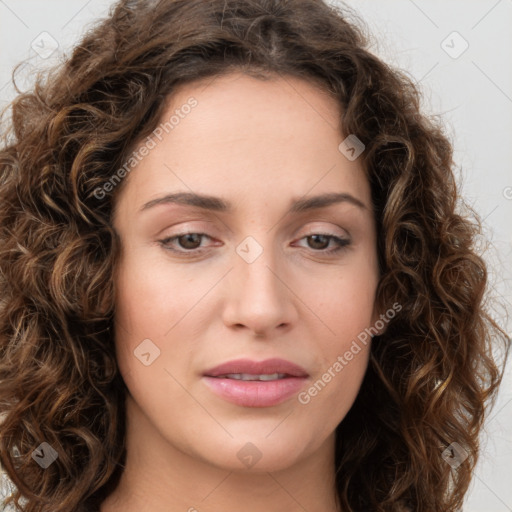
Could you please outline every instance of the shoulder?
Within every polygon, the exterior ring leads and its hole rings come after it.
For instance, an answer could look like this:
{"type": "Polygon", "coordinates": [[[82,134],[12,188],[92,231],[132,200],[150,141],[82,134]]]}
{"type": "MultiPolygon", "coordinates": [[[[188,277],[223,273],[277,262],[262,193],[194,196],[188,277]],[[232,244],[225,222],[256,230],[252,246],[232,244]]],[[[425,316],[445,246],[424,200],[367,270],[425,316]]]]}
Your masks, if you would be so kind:
{"type": "Polygon", "coordinates": [[[14,505],[5,505],[6,498],[10,496],[17,489],[12,482],[5,473],[0,466],[0,512],[14,512],[15,510],[14,505]]]}

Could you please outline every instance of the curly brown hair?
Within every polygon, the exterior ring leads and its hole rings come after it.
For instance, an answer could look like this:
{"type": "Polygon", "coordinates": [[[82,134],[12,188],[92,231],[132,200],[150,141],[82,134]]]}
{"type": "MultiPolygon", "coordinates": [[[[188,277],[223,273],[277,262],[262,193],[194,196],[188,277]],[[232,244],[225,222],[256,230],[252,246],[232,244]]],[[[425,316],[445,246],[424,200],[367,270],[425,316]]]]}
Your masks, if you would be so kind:
{"type": "Polygon", "coordinates": [[[157,127],[169,96],[178,85],[239,70],[258,78],[296,76],[318,84],[341,104],[340,133],[355,134],[365,145],[362,161],[371,189],[378,231],[378,253],[381,276],[376,298],[382,310],[393,302],[402,305],[401,313],[391,320],[385,333],[373,339],[368,369],[356,401],[336,431],[336,484],[343,511],[456,511],[462,504],[479,452],[479,434],[488,408],[492,406],[504,370],[495,349],[506,359],[511,341],[488,311],[487,266],[475,246],[482,229],[478,215],[460,200],[453,172],[452,148],[440,122],[420,112],[420,91],[405,73],[389,67],[368,50],[370,39],[354,13],[317,0],[121,0],[82,39],[65,63],[39,76],[33,90],[21,94],[11,103],[12,117],[0,151],[0,433],[0,462],[17,489],[12,501],[23,511],[60,512],[96,510],[117,484],[125,458],[125,386],[117,367],[113,340],[115,304],[113,281],[120,244],[111,222],[115,200],[124,183],[98,196],[138,143],[157,127]],[[58,459],[44,471],[31,458],[32,452],[44,440],[58,452],[58,459]],[[443,452],[454,441],[469,455],[455,470],[443,459],[443,452]]]}

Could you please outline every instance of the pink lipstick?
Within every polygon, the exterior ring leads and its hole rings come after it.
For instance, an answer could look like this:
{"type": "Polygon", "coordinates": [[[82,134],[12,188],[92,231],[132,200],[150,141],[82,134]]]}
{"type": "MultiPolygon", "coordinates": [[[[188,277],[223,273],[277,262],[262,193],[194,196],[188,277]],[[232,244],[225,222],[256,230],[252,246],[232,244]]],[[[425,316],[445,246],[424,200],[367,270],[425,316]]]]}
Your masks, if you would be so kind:
{"type": "Polygon", "coordinates": [[[300,391],[309,376],[307,372],[298,365],[282,359],[275,358],[258,362],[246,359],[240,359],[227,362],[203,372],[203,380],[210,390],[227,401],[243,407],[268,407],[280,404],[300,391]]]}

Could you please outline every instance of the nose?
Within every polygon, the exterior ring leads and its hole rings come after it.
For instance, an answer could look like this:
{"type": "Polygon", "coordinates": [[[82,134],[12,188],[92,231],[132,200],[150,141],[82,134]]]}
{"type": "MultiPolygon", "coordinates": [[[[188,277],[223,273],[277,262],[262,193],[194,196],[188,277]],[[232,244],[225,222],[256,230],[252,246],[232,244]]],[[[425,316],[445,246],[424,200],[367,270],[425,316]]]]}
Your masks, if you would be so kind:
{"type": "MultiPolygon", "coordinates": [[[[242,252],[233,254],[233,270],[226,276],[227,282],[226,302],[223,312],[223,321],[228,327],[240,330],[245,329],[260,337],[271,337],[277,328],[282,332],[292,327],[298,316],[295,304],[296,299],[293,293],[291,283],[288,283],[290,274],[286,270],[286,262],[277,258],[271,248],[262,248],[259,256],[253,261],[242,252]]],[[[250,250],[255,250],[253,245],[250,250]]]]}

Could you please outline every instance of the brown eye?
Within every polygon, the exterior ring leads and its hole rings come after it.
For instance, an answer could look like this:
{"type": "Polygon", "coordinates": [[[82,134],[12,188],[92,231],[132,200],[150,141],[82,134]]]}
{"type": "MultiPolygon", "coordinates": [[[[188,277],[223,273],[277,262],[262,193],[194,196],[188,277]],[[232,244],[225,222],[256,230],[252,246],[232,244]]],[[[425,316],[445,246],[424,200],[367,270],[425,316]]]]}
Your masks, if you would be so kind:
{"type": "Polygon", "coordinates": [[[164,248],[172,251],[185,253],[190,252],[200,252],[202,237],[211,238],[207,235],[202,233],[191,233],[184,233],[171,237],[160,240],[159,242],[164,248]]]}
{"type": "Polygon", "coordinates": [[[177,237],[178,244],[179,242],[180,247],[187,249],[196,249],[200,246],[201,242],[201,234],[193,233],[188,233],[177,237]]]}
{"type": "Polygon", "coordinates": [[[315,234],[307,237],[308,242],[312,243],[312,248],[321,250],[325,249],[329,246],[330,238],[329,236],[320,234],[315,234]]]}
{"type": "MultiPolygon", "coordinates": [[[[211,237],[203,233],[198,233],[190,232],[188,233],[182,233],[174,236],[159,240],[160,245],[165,249],[176,253],[180,253],[184,255],[192,255],[202,253],[206,247],[200,245],[203,238],[207,238],[211,240],[211,237]]],[[[306,240],[309,248],[315,252],[326,254],[332,254],[342,250],[352,242],[348,239],[344,239],[330,234],[315,233],[302,238],[301,240],[306,240]],[[336,246],[329,248],[331,242],[335,242],[336,246]]]]}
{"type": "Polygon", "coordinates": [[[317,252],[329,254],[335,253],[341,250],[350,245],[351,241],[348,239],[344,239],[334,235],[330,234],[314,233],[303,238],[302,240],[306,240],[309,248],[314,250],[314,252],[317,252]],[[337,244],[337,248],[336,246],[328,250],[328,248],[332,240],[337,244]]]}

